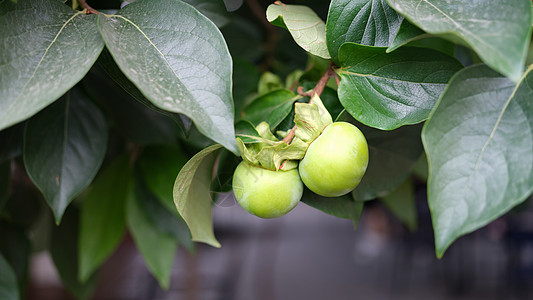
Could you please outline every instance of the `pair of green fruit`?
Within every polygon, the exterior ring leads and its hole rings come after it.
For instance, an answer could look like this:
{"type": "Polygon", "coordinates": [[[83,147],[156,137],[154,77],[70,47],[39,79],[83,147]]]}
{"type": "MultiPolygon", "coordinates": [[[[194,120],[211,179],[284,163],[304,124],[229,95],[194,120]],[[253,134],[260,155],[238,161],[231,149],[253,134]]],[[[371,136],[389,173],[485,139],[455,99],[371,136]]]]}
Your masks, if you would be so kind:
{"type": "Polygon", "coordinates": [[[286,171],[273,171],[254,166],[243,161],[238,166],[235,171],[232,184],[235,196],[240,205],[247,211],[261,218],[273,218],[281,216],[287,213],[297,205],[303,194],[303,183],[316,194],[328,197],[337,197],[348,193],[354,189],[359,183],[366,170],[368,163],[368,147],[365,137],[357,127],[349,123],[343,122],[335,122],[326,127],[320,136],[311,143],[297,169],[286,171]]]}

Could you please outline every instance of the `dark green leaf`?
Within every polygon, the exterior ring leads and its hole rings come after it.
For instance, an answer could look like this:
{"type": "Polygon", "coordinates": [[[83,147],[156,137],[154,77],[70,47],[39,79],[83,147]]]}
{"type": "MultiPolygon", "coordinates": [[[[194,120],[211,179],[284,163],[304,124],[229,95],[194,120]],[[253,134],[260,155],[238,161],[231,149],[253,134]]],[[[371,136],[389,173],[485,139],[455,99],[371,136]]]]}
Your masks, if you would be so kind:
{"type": "Polygon", "coordinates": [[[216,26],[220,28],[224,26],[230,22],[229,14],[227,13],[226,8],[223,2],[219,0],[182,0],[187,3],[193,6],[217,25],[216,26]]]}
{"type": "MultiPolygon", "coordinates": [[[[122,120],[127,121],[129,116],[136,121],[130,122],[125,126],[138,130],[131,130],[134,132],[153,131],[148,129],[145,124],[142,124],[138,121],[147,118],[150,120],[156,117],[163,120],[161,125],[165,124],[166,119],[143,108],[148,108],[166,116],[173,120],[182,131],[186,135],[190,128],[190,120],[184,120],[185,116],[167,111],[158,107],[150,102],[142,93],[120,70],[107,49],[103,50],[98,60],[99,64],[106,73],[125,91],[143,105],[129,105],[134,107],[130,108],[125,105],[120,105],[120,112],[118,117],[121,121],[118,125],[124,125],[122,120]],[[136,116],[130,116],[133,114],[141,114],[144,109],[146,117],[136,116]],[[127,107],[129,114],[124,112],[125,106],[127,107]],[[141,128],[146,128],[145,131],[141,128]]],[[[115,99],[109,95],[109,89],[98,89],[92,93],[100,94],[108,103],[110,98],[115,99]]],[[[162,128],[154,131],[147,135],[153,135],[156,131],[156,138],[161,130],[165,134],[176,134],[169,130],[170,126],[164,126],[167,128],[162,128]]],[[[111,90],[117,88],[108,82],[103,82],[99,84],[109,85],[111,90]]],[[[105,78],[95,78],[94,81],[105,81],[105,78]]],[[[153,122],[149,124],[159,125],[157,122],[153,122]]],[[[104,77],[96,71],[96,75],[101,75],[98,77],[104,77]]],[[[112,93],[120,94],[120,92],[112,91],[112,93]]],[[[114,102],[121,102],[120,99],[114,102]]],[[[113,102],[109,105],[113,106],[113,102]]]]}
{"type": "Polygon", "coordinates": [[[330,58],[326,43],[326,24],[313,10],[306,6],[300,5],[287,5],[277,1],[267,8],[266,16],[268,21],[277,26],[288,29],[296,43],[306,51],[317,56],[328,59],[330,58]]]}
{"type": "Polygon", "coordinates": [[[381,200],[393,215],[394,215],[401,221],[412,231],[416,229],[418,221],[416,207],[414,191],[413,184],[410,180],[407,180],[398,187],[398,188],[382,198],[381,200]]]}
{"type": "Polygon", "coordinates": [[[39,1],[25,0],[20,0],[17,5],[9,1],[0,2],[0,41],[4,49],[0,58],[0,73],[3,77],[0,81],[0,130],[30,117],[57,99],[78,82],[87,72],[96,60],[104,45],[96,25],[96,16],[73,10],[56,0],[43,0],[39,1]]]}
{"type": "Polygon", "coordinates": [[[393,51],[413,41],[431,36],[405,19],[404,18],[393,41],[389,44],[386,52],[388,53],[393,51]]]}
{"type": "Polygon", "coordinates": [[[346,43],[340,48],[339,57],[342,68],[335,71],[341,76],[341,81],[338,89],[339,99],[348,112],[357,120],[369,126],[385,130],[390,130],[405,125],[418,123],[424,121],[428,116],[451,76],[463,66],[453,58],[437,51],[415,47],[403,47],[389,54],[385,53],[386,48],[357,45],[353,43],[346,43]]]}
{"type": "Polygon", "coordinates": [[[213,145],[203,150],[190,159],[187,163],[181,170],[175,181],[173,194],[176,206],[180,214],[187,224],[191,232],[193,241],[203,242],[215,247],[220,247],[220,243],[216,239],[213,232],[212,213],[212,202],[210,190],[210,186],[212,177],[212,171],[216,156],[222,145],[213,145]]]}
{"type": "Polygon", "coordinates": [[[128,187],[132,182],[132,173],[127,156],[120,156],[113,161],[95,180],[92,186],[83,200],[81,216],[81,222],[79,242],[79,272],[78,277],[84,283],[90,276],[104,261],[114,250],[118,244],[122,239],[125,228],[125,207],[128,191],[128,187]]]}
{"type": "Polygon", "coordinates": [[[384,196],[398,187],[407,178],[423,150],[420,136],[422,125],[404,126],[392,131],[384,131],[375,129],[353,121],[346,113],[342,113],[340,118],[336,121],[346,121],[354,124],[363,132],[369,146],[369,162],[367,170],[360,183],[352,193],[355,201],[365,201],[384,196]]]}
{"type": "MultiPolygon", "coordinates": [[[[26,234],[24,229],[5,222],[0,222],[0,253],[9,263],[11,268],[15,275],[19,288],[19,292],[24,293],[28,281],[29,259],[32,252],[32,245],[26,234]]],[[[0,272],[1,277],[2,272],[0,272]]]]}
{"type": "Polygon", "coordinates": [[[78,262],[79,248],[78,250],[79,224],[79,210],[72,206],[66,212],[60,226],[55,226],[52,231],[50,247],[50,252],[55,265],[63,284],[77,299],[87,299],[92,294],[97,282],[95,274],[89,278],[87,282],[83,283],[78,278],[79,267],[78,262]]]}
{"type": "Polygon", "coordinates": [[[531,67],[517,85],[483,65],[476,65],[468,68],[458,73],[451,81],[447,89],[424,127],[422,138],[429,162],[428,199],[432,215],[437,255],[440,257],[452,242],[460,236],[473,231],[495,219],[526,199],[531,193],[533,189],[533,110],[531,106],[533,95],[533,75],[531,67]]]}
{"type": "MultiPolygon", "coordinates": [[[[137,246],[144,259],[149,270],[156,277],[160,285],[165,289],[169,288],[170,278],[174,257],[177,250],[177,241],[172,235],[160,231],[147,217],[143,206],[138,202],[144,201],[143,196],[135,192],[135,188],[131,185],[127,206],[127,218],[128,226],[131,232],[137,246]]],[[[164,209],[162,210],[167,213],[172,217],[169,212],[164,209]]]]}
{"type": "Polygon", "coordinates": [[[2,210],[4,205],[7,201],[9,194],[9,189],[11,181],[11,161],[5,161],[7,162],[0,163],[0,213],[2,210]]]}
{"type": "Polygon", "coordinates": [[[0,131],[0,162],[4,162],[16,157],[22,154],[23,136],[25,123],[21,123],[11,127],[4,130],[0,131]]]}
{"type": "Polygon", "coordinates": [[[243,119],[247,120],[256,125],[257,125],[263,121],[265,121],[269,124],[271,128],[276,128],[289,114],[293,107],[293,103],[299,98],[291,91],[282,89],[280,90],[276,90],[261,96],[257,98],[247,106],[245,107],[244,112],[243,119]]]}
{"type": "Polygon", "coordinates": [[[136,196],[138,199],[137,203],[142,210],[146,218],[153,225],[150,225],[161,232],[174,237],[179,243],[190,251],[194,250],[194,245],[191,239],[189,230],[186,224],[179,214],[178,214],[175,205],[174,208],[175,214],[169,211],[146,186],[140,179],[137,179],[135,190],[136,196]]]}
{"type": "Polygon", "coordinates": [[[235,125],[236,135],[239,138],[245,143],[254,143],[258,142],[258,140],[253,138],[254,137],[261,138],[261,136],[253,124],[248,121],[244,120],[241,120],[235,125]]]}
{"type": "Polygon", "coordinates": [[[519,80],[523,71],[523,66],[526,56],[531,34],[531,0],[475,0],[452,3],[448,0],[387,0],[391,7],[403,15],[413,23],[428,33],[445,37],[455,42],[466,44],[473,48],[485,63],[515,81],[519,80]]]}
{"type": "Polygon", "coordinates": [[[72,89],[62,98],[27,122],[26,126],[24,144],[24,163],[29,176],[45,197],[54,214],[56,222],[59,223],[64,212],[69,203],[90,184],[99,169],[105,155],[107,143],[107,127],[105,119],[99,109],[81,92],[77,89],[72,89]]]}
{"type": "Polygon", "coordinates": [[[396,35],[402,21],[404,18],[395,11],[383,0],[332,0],[329,9],[326,27],[327,46],[333,60],[339,64],[338,56],[339,50],[342,44],[346,42],[351,42],[371,46],[386,47],[390,45],[396,35]]]}
{"type": "Polygon", "coordinates": [[[153,104],[165,110],[182,113],[190,117],[200,131],[210,138],[237,154],[233,123],[232,80],[232,63],[230,55],[222,35],[213,23],[190,5],[178,0],[163,0],[159,1],[139,0],[121,9],[118,14],[109,16],[99,15],[98,20],[100,31],[110,52],[121,70],[153,104]]]}
{"type": "Polygon", "coordinates": [[[145,183],[151,192],[156,196],[163,206],[176,215],[178,215],[173,199],[173,187],[175,179],[187,161],[188,157],[179,147],[169,145],[161,146],[151,146],[144,148],[138,160],[139,168],[145,183]]]}
{"type": "Polygon", "coordinates": [[[259,80],[260,76],[260,72],[258,67],[247,61],[240,59],[234,58],[234,73],[233,78],[234,82],[233,89],[234,100],[235,106],[236,118],[239,119],[246,103],[248,96],[257,90],[257,84],[259,80]]]}
{"type": "Polygon", "coordinates": [[[318,195],[306,189],[303,197],[302,201],[308,205],[320,210],[331,215],[341,218],[349,219],[353,221],[356,228],[357,226],[363,209],[364,203],[360,202],[353,201],[352,197],[348,194],[340,197],[331,198],[318,195]]]}
{"type": "Polygon", "coordinates": [[[11,267],[4,257],[0,253],[0,270],[2,270],[0,273],[0,299],[7,300],[19,300],[20,298],[16,277],[11,267]]]}

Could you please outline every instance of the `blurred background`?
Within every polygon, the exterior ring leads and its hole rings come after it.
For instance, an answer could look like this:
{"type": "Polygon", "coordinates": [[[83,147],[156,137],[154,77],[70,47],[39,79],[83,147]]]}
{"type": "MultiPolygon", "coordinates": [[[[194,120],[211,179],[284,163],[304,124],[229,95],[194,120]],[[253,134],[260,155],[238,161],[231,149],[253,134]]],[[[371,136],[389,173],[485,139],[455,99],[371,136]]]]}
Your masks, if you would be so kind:
{"type": "MultiPolygon", "coordinates": [[[[533,299],[533,210],[529,202],[480,230],[461,238],[453,244],[440,260],[435,256],[429,210],[425,201],[425,190],[420,189],[417,193],[418,230],[411,232],[388,212],[380,202],[372,201],[367,203],[357,230],[351,221],[333,217],[302,203],[286,216],[272,220],[263,220],[247,213],[235,203],[231,193],[219,201],[214,212],[216,235],[222,245],[220,249],[201,244],[197,245],[195,255],[180,248],[175,260],[170,287],[166,292],[162,290],[147,269],[129,234],[102,269],[94,299],[140,300],[151,299],[214,299],[390,299],[533,299]]],[[[31,260],[31,274],[29,299],[72,299],[62,287],[49,256],[46,252],[34,254],[31,260]]]]}

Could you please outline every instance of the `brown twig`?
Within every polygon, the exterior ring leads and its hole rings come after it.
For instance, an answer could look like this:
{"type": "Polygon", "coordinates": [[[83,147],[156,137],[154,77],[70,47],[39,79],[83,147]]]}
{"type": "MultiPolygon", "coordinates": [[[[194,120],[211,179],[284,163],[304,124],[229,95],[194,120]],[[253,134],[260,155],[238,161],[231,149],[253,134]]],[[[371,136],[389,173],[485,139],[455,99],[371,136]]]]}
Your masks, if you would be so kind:
{"type": "Polygon", "coordinates": [[[87,4],[85,0],[78,0],[78,1],[81,5],[86,11],[86,14],[91,14],[91,13],[96,15],[100,13],[87,4]]]}
{"type": "MultiPolygon", "coordinates": [[[[305,96],[313,97],[316,93],[319,97],[325,88],[331,76],[336,76],[333,70],[334,65],[331,61],[327,69],[313,89],[305,93],[302,86],[299,86],[297,90],[298,94],[305,96]]],[[[296,124],[282,141],[288,144],[291,142],[295,135],[295,131],[297,127],[296,124]]],[[[309,99],[309,104],[311,101],[309,99]]]]}

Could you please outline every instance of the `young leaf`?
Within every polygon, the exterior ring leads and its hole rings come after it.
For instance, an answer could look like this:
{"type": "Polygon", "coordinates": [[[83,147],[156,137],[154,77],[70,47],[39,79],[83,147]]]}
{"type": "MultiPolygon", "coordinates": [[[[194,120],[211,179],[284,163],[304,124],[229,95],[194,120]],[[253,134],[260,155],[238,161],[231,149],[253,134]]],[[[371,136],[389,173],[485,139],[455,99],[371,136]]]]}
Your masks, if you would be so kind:
{"type": "Polygon", "coordinates": [[[459,237],[475,230],[495,219],[526,199],[533,190],[533,110],[530,105],[533,94],[533,75],[531,67],[517,85],[483,65],[476,65],[460,71],[452,80],[423,129],[422,137],[429,163],[428,200],[432,215],[437,255],[440,257],[452,242],[459,237]]]}
{"type": "Polygon", "coordinates": [[[7,300],[19,300],[20,298],[18,286],[16,277],[11,267],[4,257],[0,253],[0,270],[2,270],[0,273],[0,299],[7,300]]]}
{"type": "Polygon", "coordinates": [[[107,127],[105,119],[100,111],[82,92],[75,88],[70,91],[64,96],[30,120],[26,125],[24,144],[24,163],[29,176],[44,195],[55,216],[56,223],[59,223],[66,208],[71,201],[90,184],[99,169],[105,155],[107,143],[107,127]]]}
{"type": "Polygon", "coordinates": [[[193,241],[203,242],[217,248],[221,246],[214,236],[212,218],[212,202],[210,190],[212,172],[217,152],[223,146],[219,145],[214,145],[204,149],[191,158],[181,170],[176,179],[173,190],[174,200],[179,213],[187,224],[191,232],[193,241]]]}
{"type": "Polygon", "coordinates": [[[244,109],[243,119],[247,120],[256,125],[264,121],[265,121],[269,124],[271,128],[276,128],[289,114],[293,106],[293,103],[299,98],[291,91],[283,89],[279,90],[276,90],[261,96],[257,98],[244,109]]]}
{"type": "Polygon", "coordinates": [[[67,6],[56,0],[43,0],[39,1],[21,0],[16,5],[9,1],[0,2],[0,43],[4,48],[0,57],[0,73],[3,77],[0,81],[0,130],[30,117],[57,99],[73,86],[85,75],[96,60],[104,45],[96,25],[96,16],[74,11],[67,6]]]}
{"type": "Polygon", "coordinates": [[[408,227],[410,231],[415,231],[418,222],[413,184],[410,180],[405,180],[398,188],[387,195],[381,198],[381,200],[393,215],[395,216],[408,227]]]}
{"type": "Polygon", "coordinates": [[[99,28],[107,47],[121,70],[153,104],[165,110],[182,113],[190,117],[202,133],[237,154],[233,123],[234,119],[231,93],[232,87],[232,61],[223,36],[213,23],[190,5],[178,0],[163,0],[159,1],[139,0],[123,8],[115,15],[105,16],[101,13],[98,18],[99,28]]]}
{"type": "Polygon", "coordinates": [[[363,210],[364,202],[359,202],[353,201],[352,197],[348,194],[340,197],[331,198],[318,195],[306,189],[303,196],[302,201],[308,205],[315,208],[320,210],[328,214],[341,218],[349,219],[353,221],[356,228],[357,226],[363,210]]]}
{"type": "Polygon", "coordinates": [[[467,44],[474,49],[483,61],[492,68],[509,77],[514,81],[518,81],[521,77],[531,34],[531,5],[529,0],[474,0],[456,3],[452,3],[448,0],[386,0],[391,6],[410,21],[428,33],[445,37],[453,41],[467,44]]]}
{"type": "Polygon", "coordinates": [[[297,44],[306,51],[314,55],[327,59],[331,58],[326,45],[326,25],[318,15],[313,10],[306,6],[300,5],[288,5],[276,0],[276,3],[270,5],[267,9],[266,16],[268,21],[277,26],[288,29],[297,44]]]}
{"type": "Polygon", "coordinates": [[[94,273],[86,283],[79,281],[77,274],[79,270],[78,260],[79,250],[78,246],[79,228],[79,210],[72,205],[66,212],[61,225],[53,227],[50,244],[50,253],[63,284],[77,299],[88,299],[95,287],[97,282],[97,277],[94,273]]]}
{"type": "Polygon", "coordinates": [[[328,49],[331,56],[336,63],[339,63],[338,58],[339,49],[343,43],[348,42],[371,46],[386,47],[392,42],[404,18],[395,11],[383,0],[332,0],[329,8],[326,26],[326,36],[328,49]]]}
{"type": "Polygon", "coordinates": [[[169,288],[170,278],[174,257],[177,250],[177,241],[173,236],[161,231],[149,221],[142,207],[139,202],[144,200],[135,191],[133,184],[130,188],[127,204],[127,223],[137,246],[144,259],[149,270],[156,277],[160,285],[165,289],[169,288]]]}
{"type": "Polygon", "coordinates": [[[342,68],[336,70],[341,79],[338,91],[340,102],[352,116],[359,121],[369,126],[385,130],[390,130],[404,125],[420,123],[426,119],[452,75],[462,67],[458,61],[438,51],[413,47],[403,47],[389,54],[385,53],[386,48],[357,45],[353,43],[346,43],[340,48],[339,57],[342,68]]]}
{"type": "Polygon", "coordinates": [[[113,251],[121,240],[123,236],[125,228],[125,205],[127,197],[129,185],[132,184],[132,174],[129,162],[128,157],[124,156],[120,156],[113,161],[95,180],[92,186],[83,200],[81,219],[79,242],[79,272],[78,277],[84,283],[90,276],[104,261],[113,251]]]}

